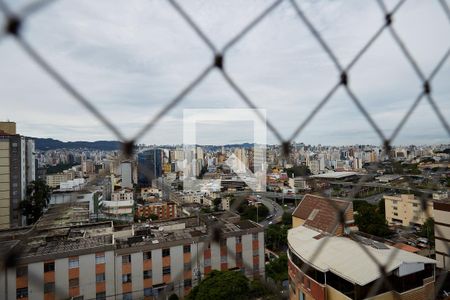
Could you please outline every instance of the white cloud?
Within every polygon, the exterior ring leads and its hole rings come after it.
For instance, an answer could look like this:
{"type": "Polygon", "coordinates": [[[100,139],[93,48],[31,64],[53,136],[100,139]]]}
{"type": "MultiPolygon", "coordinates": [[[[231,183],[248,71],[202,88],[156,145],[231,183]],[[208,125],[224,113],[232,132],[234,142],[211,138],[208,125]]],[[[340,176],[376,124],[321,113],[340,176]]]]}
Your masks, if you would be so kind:
{"type": "MultiPolygon", "coordinates": [[[[32,16],[26,24],[24,34],[42,55],[128,136],[132,136],[212,61],[212,54],[194,32],[166,1],[149,0],[117,1],[64,1],[60,0],[32,16]]],[[[267,110],[268,117],[287,139],[338,79],[339,73],[286,0],[231,49],[225,58],[226,69],[257,106],[267,110]]],[[[85,140],[114,139],[113,135],[44,73],[9,39],[0,41],[0,119],[15,120],[21,133],[26,135],[57,138],[63,140],[85,140]]],[[[389,136],[421,89],[420,82],[399,48],[386,30],[349,73],[351,87],[384,132],[389,136]]],[[[384,18],[375,1],[323,1],[298,1],[308,17],[345,66],[383,23],[384,18]]],[[[427,76],[450,45],[450,25],[437,1],[407,1],[394,18],[394,26],[427,76]]],[[[339,91],[296,140],[316,144],[379,143],[378,138],[345,93],[339,91]]],[[[179,2],[216,46],[220,49],[272,1],[230,1],[191,0],[179,2]]],[[[217,70],[213,72],[139,142],[153,144],[181,143],[182,139],[182,108],[243,108],[247,107],[223,80],[217,70]]],[[[396,143],[423,143],[448,142],[448,136],[427,103],[423,102],[415,113],[421,120],[412,119],[399,134],[396,143]]],[[[433,82],[433,94],[445,117],[450,115],[449,60],[433,82]]],[[[228,135],[221,131],[225,143],[239,140],[239,133],[231,127],[228,135]]],[[[16,9],[27,1],[10,1],[16,9]]],[[[276,142],[269,133],[268,142],[276,142]]]]}

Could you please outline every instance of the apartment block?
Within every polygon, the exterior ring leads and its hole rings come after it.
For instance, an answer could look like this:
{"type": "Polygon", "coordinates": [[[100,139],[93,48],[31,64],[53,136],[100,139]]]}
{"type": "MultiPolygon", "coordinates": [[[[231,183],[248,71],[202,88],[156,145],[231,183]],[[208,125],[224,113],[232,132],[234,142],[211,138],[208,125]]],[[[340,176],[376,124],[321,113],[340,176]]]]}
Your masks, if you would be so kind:
{"type": "Polygon", "coordinates": [[[386,195],[384,196],[385,206],[385,215],[386,219],[389,224],[395,224],[404,226],[417,225],[423,225],[426,220],[428,216],[433,217],[433,201],[427,201],[427,205],[425,211],[422,207],[420,199],[415,198],[414,194],[402,194],[400,195],[391,195],[393,196],[386,195]]]}
{"type": "Polygon", "coordinates": [[[88,205],[78,204],[52,206],[32,229],[28,228],[0,231],[0,255],[5,258],[10,251],[20,251],[21,254],[16,266],[7,267],[0,262],[0,299],[34,299],[38,300],[57,299],[157,299],[164,299],[172,294],[183,297],[207,274],[213,270],[232,270],[241,271],[251,278],[264,276],[264,228],[255,223],[247,220],[240,220],[238,215],[228,212],[156,222],[150,224],[137,224],[114,226],[112,222],[89,223],[88,205]],[[212,228],[220,228],[219,240],[212,241],[210,235],[212,228]]]}
{"type": "Polygon", "coordinates": [[[151,203],[146,203],[142,205],[138,205],[136,212],[136,216],[139,218],[148,218],[152,215],[157,215],[159,220],[167,219],[171,219],[177,217],[177,208],[175,202],[149,202],[151,203]]]}
{"type": "Polygon", "coordinates": [[[26,197],[26,188],[29,183],[35,179],[35,157],[34,140],[16,134],[15,129],[15,123],[11,122],[0,122],[0,229],[22,226],[22,218],[19,206],[21,201],[26,197]]]}
{"type": "Polygon", "coordinates": [[[438,267],[450,271],[450,251],[449,253],[450,245],[450,199],[446,199],[436,200],[433,205],[434,213],[434,221],[435,227],[434,231],[435,239],[435,249],[437,264],[438,267]]]}
{"type": "Polygon", "coordinates": [[[76,177],[75,176],[74,172],[64,172],[62,173],[46,175],[46,183],[49,187],[54,188],[60,187],[60,186],[62,182],[66,182],[74,179],[76,177]]]}
{"type": "MultiPolygon", "coordinates": [[[[435,298],[435,260],[393,247],[379,240],[375,241],[349,227],[345,224],[343,230],[336,228],[336,222],[339,218],[332,214],[322,200],[316,200],[316,207],[310,207],[314,201],[310,200],[309,206],[303,205],[303,209],[308,208],[306,213],[301,219],[301,224],[288,231],[288,260],[289,294],[291,300],[308,300],[379,299],[425,299],[430,300],[435,298]],[[387,279],[390,285],[377,284],[382,277],[379,266],[375,260],[385,267],[387,279]]],[[[300,212],[302,204],[295,210],[300,212]]]]}

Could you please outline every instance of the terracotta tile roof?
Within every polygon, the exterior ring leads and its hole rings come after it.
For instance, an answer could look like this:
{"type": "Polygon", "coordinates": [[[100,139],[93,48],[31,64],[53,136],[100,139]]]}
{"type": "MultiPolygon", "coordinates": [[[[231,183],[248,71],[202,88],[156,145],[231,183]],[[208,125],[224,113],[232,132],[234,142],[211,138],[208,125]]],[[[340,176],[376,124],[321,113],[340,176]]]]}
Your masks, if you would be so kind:
{"type": "Polygon", "coordinates": [[[397,243],[393,245],[393,247],[406,251],[413,253],[416,253],[420,251],[420,249],[414,247],[403,243],[397,243]]]}
{"type": "Polygon", "coordinates": [[[338,214],[336,210],[337,208],[345,212],[352,207],[352,202],[348,201],[323,197],[314,195],[306,194],[300,203],[294,211],[292,215],[305,221],[305,225],[333,234],[334,234],[338,226],[338,214]]]}

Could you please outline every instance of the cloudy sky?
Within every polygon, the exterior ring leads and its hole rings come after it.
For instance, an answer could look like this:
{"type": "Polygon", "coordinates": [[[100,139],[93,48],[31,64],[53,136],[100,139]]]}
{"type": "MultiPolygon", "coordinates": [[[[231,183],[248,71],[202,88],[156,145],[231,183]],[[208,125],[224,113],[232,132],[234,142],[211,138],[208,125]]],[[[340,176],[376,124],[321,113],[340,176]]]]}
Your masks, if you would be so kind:
{"type": "MultiPolygon", "coordinates": [[[[25,25],[23,35],[42,56],[130,138],[212,62],[213,54],[166,0],[116,0],[76,1],[60,0],[30,17],[25,25]]],[[[225,68],[240,87],[259,108],[266,110],[268,118],[287,139],[337,81],[338,74],[333,64],[296,14],[289,2],[285,1],[232,48],[226,55],[225,68]]],[[[108,140],[116,138],[83,107],[72,98],[33,62],[11,38],[0,39],[0,120],[15,120],[22,135],[70,140],[108,140]]],[[[389,33],[385,31],[349,73],[350,86],[385,134],[389,136],[421,90],[421,82],[389,33]]],[[[383,14],[375,1],[297,1],[300,6],[333,50],[343,65],[347,64],[383,23],[383,14]]],[[[394,26],[427,76],[450,47],[450,23],[437,1],[409,0],[394,17],[394,26]]],[[[295,140],[313,144],[380,144],[379,138],[343,90],[339,90],[295,140]]],[[[248,108],[245,104],[223,79],[220,73],[214,69],[194,90],[139,141],[148,144],[182,143],[182,127],[183,109],[202,108],[248,108]]],[[[272,2],[262,0],[230,1],[186,0],[179,2],[219,50],[272,2]]],[[[398,144],[449,143],[449,137],[427,101],[423,100],[393,143],[398,144]]],[[[250,139],[252,131],[247,128],[240,130],[236,124],[223,123],[223,126],[201,126],[201,142],[232,143],[250,139]]],[[[433,95],[445,118],[450,122],[450,58],[432,82],[433,95]]],[[[17,11],[29,1],[10,0],[9,5],[17,11]]],[[[268,141],[273,144],[277,140],[268,132],[268,141]]],[[[397,1],[387,0],[388,7],[393,7],[397,1]]]]}

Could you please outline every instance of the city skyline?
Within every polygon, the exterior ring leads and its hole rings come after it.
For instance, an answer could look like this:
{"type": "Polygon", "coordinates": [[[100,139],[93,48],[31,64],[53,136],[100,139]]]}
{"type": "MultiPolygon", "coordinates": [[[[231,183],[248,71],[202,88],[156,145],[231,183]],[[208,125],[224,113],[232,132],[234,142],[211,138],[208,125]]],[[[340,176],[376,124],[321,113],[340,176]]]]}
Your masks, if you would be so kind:
{"type": "MultiPolygon", "coordinates": [[[[23,34],[56,69],[130,138],[197,75],[212,59],[208,50],[172,7],[164,2],[137,1],[110,6],[105,2],[77,2],[76,7],[70,2],[58,1],[30,18],[25,25],[23,34]]],[[[225,68],[258,107],[267,110],[268,118],[286,139],[324,96],[339,76],[330,60],[286,1],[275,9],[262,22],[231,49],[225,60],[225,68]]],[[[67,95],[14,44],[11,38],[5,38],[0,47],[1,80],[10,83],[0,91],[0,98],[8,99],[0,113],[0,119],[17,121],[19,132],[28,136],[50,137],[65,140],[112,140],[114,136],[82,107],[67,95]]],[[[350,85],[382,131],[389,136],[421,90],[421,84],[412,68],[388,32],[384,32],[349,73],[350,85]]],[[[338,1],[301,2],[301,7],[345,66],[369,38],[384,23],[384,17],[375,2],[338,1]]],[[[442,37],[450,35],[445,15],[437,2],[407,1],[395,16],[394,25],[409,51],[427,76],[442,57],[450,43],[442,37]]],[[[358,143],[381,144],[378,136],[346,94],[341,89],[330,100],[305,129],[297,139],[309,144],[351,144],[358,143]]],[[[156,144],[179,144],[182,139],[182,113],[184,108],[247,108],[238,96],[223,80],[218,72],[214,71],[137,143],[156,144]]],[[[208,3],[194,1],[181,4],[217,47],[221,47],[270,4],[270,2],[246,2],[208,3]]],[[[448,134],[425,99],[419,105],[393,143],[398,144],[433,144],[448,142],[448,134]]],[[[449,87],[446,81],[450,70],[448,61],[432,81],[432,93],[443,115],[450,115],[449,87]]],[[[228,126],[214,134],[222,136],[225,142],[240,139],[228,126]]],[[[19,9],[23,1],[8,1],[12,9],[19,9]]],[[[268,143],[276,143],[273,134],[268,133],[268,143]]]]}

